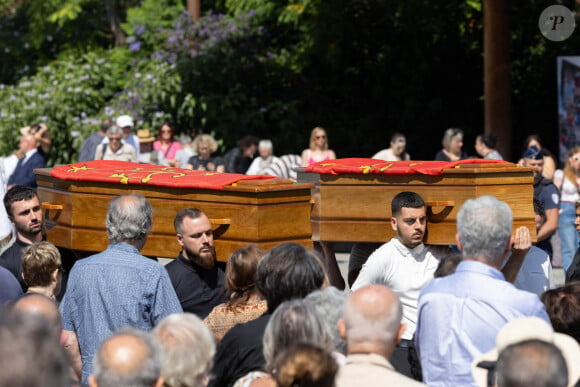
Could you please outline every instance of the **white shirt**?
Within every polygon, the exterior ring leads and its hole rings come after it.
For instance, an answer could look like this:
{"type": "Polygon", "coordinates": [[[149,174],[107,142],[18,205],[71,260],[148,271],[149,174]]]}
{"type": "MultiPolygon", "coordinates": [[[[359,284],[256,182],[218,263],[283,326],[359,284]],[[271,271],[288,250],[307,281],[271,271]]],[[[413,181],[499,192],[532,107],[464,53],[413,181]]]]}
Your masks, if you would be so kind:
{"type": "MultiPolygon", "coordinates": [[[[546,290],[554,288],[552,268],[549,255],[543,250],[533,245],[528,252],[517,275],[514,285],[516,288],[537,294],[539,296],[546,290]]],[[[505,263],[511,254],[511,251],[506,258],[505,263]]]]}
{"type": "Polygon", "coordinates": [[[268,158],[264,159],[258,155],[252,162],[245,175],[260,175],[265,174],[265,170],[274,162],[280,159],[275,156],[269,156],[268,158]]]}
{"type": "Polygon", "coordinates": [[[372,157],[373,159],[377,159],[387,161],[393,161],[410,160],[410,157],[408,153],[404,153],[400,156],[395,156],[391,148],[387,148],[380,151],[373,156],[372,157]]]}
{"type": "Polygon", "coordinates": [[[403,313],[402,322],[408,326],[401,338],[411,340],[416,329],[419,292],[433,279],[433,275],[441,259],[453,253],[447,246],[420,245],[412,249],[407,248],[395,237],[372,253],[362,268],[357,279],[352,287],[353,291],[370,284],[382,284],[391,288],[398,296],[402,305],[403,313]]]}

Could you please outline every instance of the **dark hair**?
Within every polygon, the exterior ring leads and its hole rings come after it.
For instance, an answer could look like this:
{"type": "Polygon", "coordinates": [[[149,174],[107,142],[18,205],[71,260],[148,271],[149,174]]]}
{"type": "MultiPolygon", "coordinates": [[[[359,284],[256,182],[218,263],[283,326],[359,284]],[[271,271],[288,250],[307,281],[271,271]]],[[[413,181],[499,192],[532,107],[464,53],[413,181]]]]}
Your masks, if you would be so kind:
{"type": "Polygon", "coordinates": [[[173,142],[175,137],[175,131],[171,123],[167,121],[164,121],[159,127],[157,135],[157,140],[161,140],[161,128],[162,130],[163,126],[167,126],[169,127],[171,131],[170,142],[173,142]]]}
{"type": "Polygon", "coordinates": [[[268,309],[271,313],[284,301],[296,298],[303,298],[312,291],[320,289],[327,277],[318,257],[311,251],[296,243],[289,242],[280,244],[269,251],[259,262],[256,277],[256,285],[258,290],[267,301],[268,309]]]}
{"type": "Polygon", "coordinates": [[[462,256],[458,254],[454,254],[446,257],[440,260],[437,268],[434,273],[434,278],[438,278],[447,276],[454,273],[458,265],[462,261],[462,256]]]}
{"type": "Polygon", "coordinates": [[[232,311],[240,304],[247,302],[252,295],[256,292],[255,277],[257,270],[258,264],[264,253],[258,245],[254,244],[250,244],[234,251],[229,257],[225,272],[225,284],[227,303],[227,308],[232,311]]]}
{"type": "Polygon", "coordinates": [[[401,211],[402,207],[409,208],[418,208],[425,207],[425,203],[422,197],[416,193],[408,191],[398,193],[392,200],[391,205],[391,212],[393,217],[397,216],[401,211]]]}
{"type": "Polygon", "coordinates": [[[401,139],[406,140],[405,135],[401,133],[397,132],[394,132],[391,137],[390,142],[396,142],[398,139],[403,138],[401,139]]]}
{"type": "Polygon", "coordinates": [[[259,140],[260,139],[255,136],[251,135],[246,135],[237,141],[237,146],[241,149],[243,150],[248,148],[252,146],[253,145],[258,146],[259,140]]]}
{"type": "Polygon", "coordinates": [[[540,216],[542,220],[542,224],[546,222],[546,216],[543,204],[538,199],[534,198],[533,201],[534,210],[534,214],[535,214],[540,216]]]}
{"type": "Polygon", "coordinates": [[[490,133],[486,133],[479,136],[481,140],[485,145],[487,147],[493,149],[495,148],[497,141],[497,136],[494,134],[490,133]]]}
{"type": "Polygon", "coordinates": [[[15,185],[7,191],[3,199],[4,204],[6,211],[9,216],[13,216],[11,207],[12,203],[25,200],[29,200],[33,198],[38,197],[36,190],[28,186],[20,185],[15,185]]]}
{"type": "Polygon", "coordinates": [[[559,348],[552,343],[536,339],[530,339],[509,345],[499,353],[496,367],[498,387],[517,387],[540,386],[563,387],[567,386],[568,382],[568,372],[565,360],[559,348]]]}
{"type": "Polygon", "coordinates": [[[177,233],[180,233],[181,225],[182,225],[185,218],[189,218],[196,219],[203,215],[203,213],[200,209],[194,208],[186,208],[181,210],[179,210],[174,219],[174,228],[177,233]]]}
{"type": "Polygon", "coordinates": [[[274,364],[275,368],[274,376],[278,387],[333,387],[336,374],[338,370],[338,366],[332,355],[323,349],[310,343],[299,343],[286,350],[276,357],[274,364]]]}
{"type": "Polygon", "coordinates": [[[543,142],[540,137],[536,134],[533,134],[528,136],[525,140],[522,150],[522,155],[529,147],[529,143],[534,140],[539,144],[542,152],[545,156],[548,156],[553,157],[552,153],[546,148],[543,142]]]}
{"type": "Polygon", "coordinates": [[[572,337],[580,344],[580,282],[575,281],[561,287],[545,291],[540,297],[545,306],[547,312],[553,327],[555,331],[566,334],[572,337]]]}
{"type": "Polygon", "coordinates": [[[111,120],[107,119],[103,121],[100,128],[101,132],[106,133],[108,130],[113,124],[111,120]]]}

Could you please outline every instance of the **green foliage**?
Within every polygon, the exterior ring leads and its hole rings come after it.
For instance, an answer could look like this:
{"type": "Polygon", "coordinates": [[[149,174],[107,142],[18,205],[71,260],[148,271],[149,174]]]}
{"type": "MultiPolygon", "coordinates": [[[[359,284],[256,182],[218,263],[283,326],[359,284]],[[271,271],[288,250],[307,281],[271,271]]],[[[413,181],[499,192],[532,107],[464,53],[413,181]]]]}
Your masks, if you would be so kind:
{"type": "Polygon", "coordinates": [[[124,31],[130,36],[128,42],[140,55],[149,54],[159,48],[163,43],[166,37],[161,31],[170,28],[175,19],[185,10],[181,0],[145,0],[138,6],[127,9],[127,22],[122,24],[124,31]]]}

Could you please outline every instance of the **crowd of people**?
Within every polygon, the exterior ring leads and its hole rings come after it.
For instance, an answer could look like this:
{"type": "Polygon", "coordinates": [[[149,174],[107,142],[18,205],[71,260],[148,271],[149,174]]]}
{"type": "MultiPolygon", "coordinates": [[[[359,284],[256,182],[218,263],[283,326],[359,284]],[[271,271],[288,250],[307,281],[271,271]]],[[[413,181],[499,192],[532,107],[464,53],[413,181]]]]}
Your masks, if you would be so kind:
{"type": "MultiPolygon", "coordinates": [[[[3,198],[5,215],[14,231],[14,240],[0,247],[0,385],[55,386],[283,386],[574,386],[580,383],[580,257],[577,246],[580,229],[580,201],[573,189],[580,169],[580,149],[572,148],[565,168],[544,176],[547,152],[536,137],[523,153],[522,165],[534,168],[534,203],[538,240],[534,247],[527,227],[514,228],[511,207],[489,195],[467,200],[457,212],[457,240],[455,246],[426,246],[427,208],[424,199],[412,190],[398,193],[391,201],[393,239],[383,244],[356,244],[352,250],[348,281],[350,292],[333,287],[325,258],[295,242],[282,243],[266,251],[251,243],[218,260],[212,224],[202,209],[185,208],[175,213],[174,226],[179,255],[165,266],[141,253],[153,225],[152,205],[140,194],[124,194],[110,200],[105,223],[109,244],[104,251],[78,259],[75,253],[46,241],[44,217],[34,185],[12,179],[3,198]],[[552,271],[553,236],[559,234],[567,277],[565,286],[555,287],[552,271]]],[[[272,141],[245,135],[224,157],[216,156],[217,140],[206,134],[177,140],[170,122],[161,124],[157,138],[144,129],[133,132],[133,118],[123,115],[113,122],[105,122],[100,132],[88,139],[79,155],[84,161],[109,158],[220,172],[262,174],[285,161],[275,156],[272,141]]],[[[27,130],[22,136],[18,170],[36,155],[46,161],[51,141],[46,129],[27,130]]],[[[327,131],[317,126],[311,131],[310,146],[288,168],[337,158],[328,145],[327,131]]],[[[448,129],[436,159],[454,161],[465,158],[461,129],[448,129]]],[[[388,160],[409,160],[405,136],[396,132],[388,148],[373,157],[388,160]]],[[[480,158],[501,159],[493,135],[478,135],[475,146],[480,158]]]]}

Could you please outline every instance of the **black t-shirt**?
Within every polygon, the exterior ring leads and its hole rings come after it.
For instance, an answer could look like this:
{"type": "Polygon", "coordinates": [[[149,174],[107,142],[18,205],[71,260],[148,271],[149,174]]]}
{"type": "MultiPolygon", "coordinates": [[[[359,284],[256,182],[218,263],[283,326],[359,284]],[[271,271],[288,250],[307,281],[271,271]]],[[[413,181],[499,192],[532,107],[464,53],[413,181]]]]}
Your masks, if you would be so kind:
{"type": "Polygon", "coordinates": [[[170,278],[175,291],[184,311],[196,314],[199,318],[203,319],[212,311],[215,306],[225,302],[225,296],[223,288],[225,281],[225,274],[216,264],[213,269],[206,269],[191,262],[185,258],[180,254],[176,259],[165,266],[170,278]]]}

